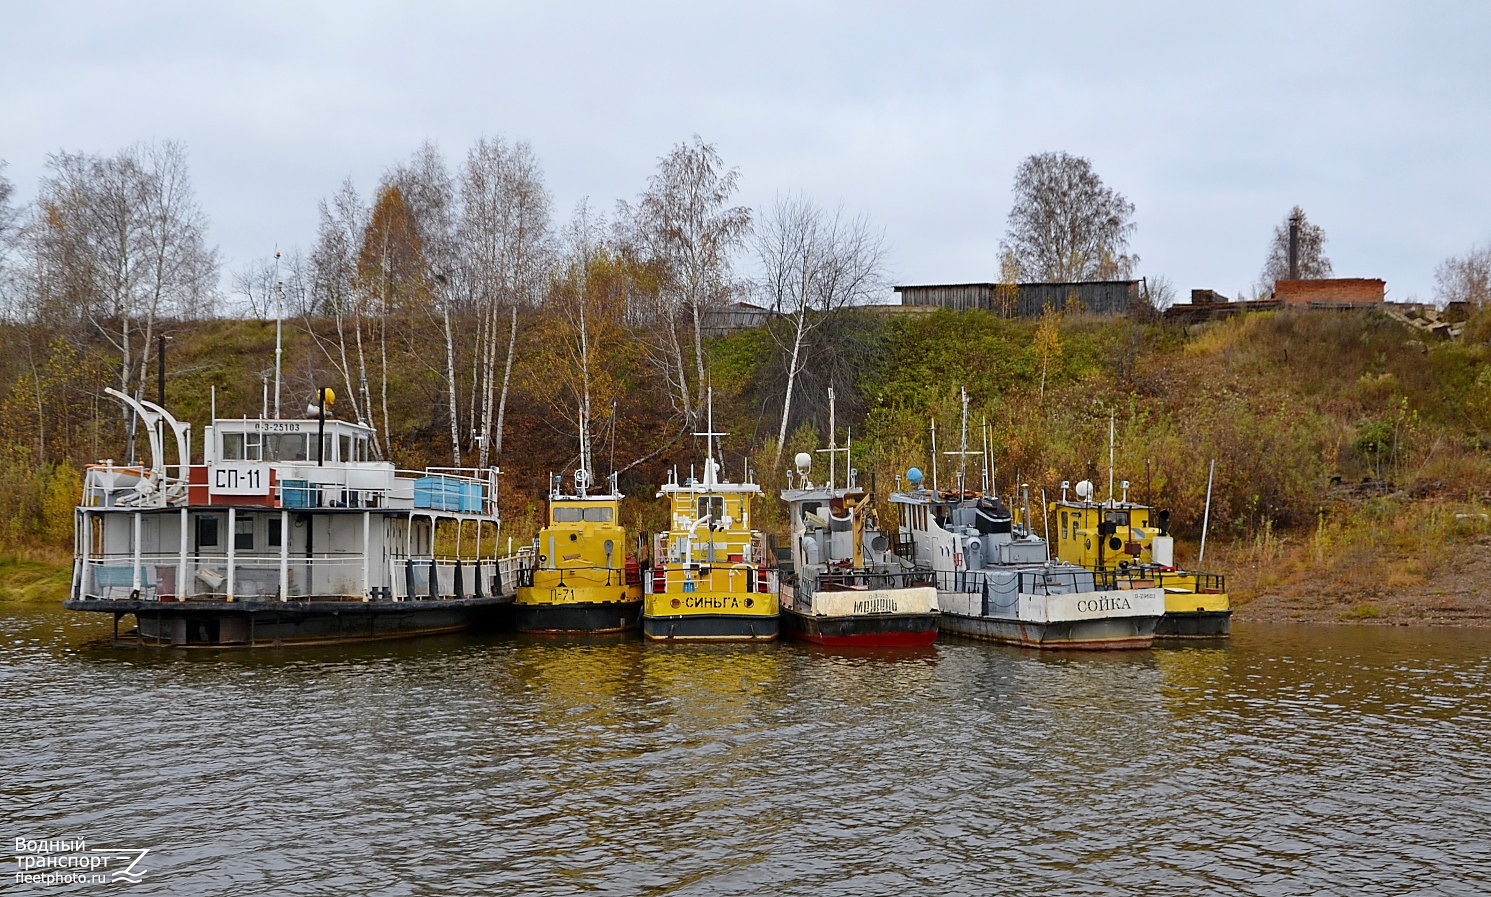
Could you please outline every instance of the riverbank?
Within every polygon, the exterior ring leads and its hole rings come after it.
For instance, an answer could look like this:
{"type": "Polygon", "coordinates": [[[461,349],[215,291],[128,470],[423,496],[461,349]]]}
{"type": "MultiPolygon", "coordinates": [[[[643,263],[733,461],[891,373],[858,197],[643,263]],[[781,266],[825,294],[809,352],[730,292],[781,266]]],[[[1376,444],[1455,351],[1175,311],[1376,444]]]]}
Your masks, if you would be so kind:
{"type": "Polygon", "coordinates": [[[0,555],[0,602],[21,603],[43,603],[60,601],[67,591],[71,580],[71,563],[69,558],[61,552],[29,550],[19,554],[0,555]]]}
{"type": "Polygon", "coordinates": [[[1227,574],[1236,620],[1258,622],[1304,622],[1491,627],[1491,512],[1481,499],[1409,501],[1390,497],[1357,504],[1338,504],[1321,514],[1313,530],[1278,534],[1268,529],[1248,542],[1223,549],[1209,566],[1227,574]]]}
{"type": "Polygon", "coordinates": [[[1414,572],[1412,562],[1400,561],[1360,572],[1373,575],[1366,581],[1279,582],[1259,588],[1257,592],[1234,600],[1234,621],[1251,622],[1336,623],[1405,626],[1491,627],[1491,535],[1466,546],[1443,563],[1425,572],[1414,572]],[[1413,585],[1393,585],[1395,579],[1412,579],[1413,585]]]}

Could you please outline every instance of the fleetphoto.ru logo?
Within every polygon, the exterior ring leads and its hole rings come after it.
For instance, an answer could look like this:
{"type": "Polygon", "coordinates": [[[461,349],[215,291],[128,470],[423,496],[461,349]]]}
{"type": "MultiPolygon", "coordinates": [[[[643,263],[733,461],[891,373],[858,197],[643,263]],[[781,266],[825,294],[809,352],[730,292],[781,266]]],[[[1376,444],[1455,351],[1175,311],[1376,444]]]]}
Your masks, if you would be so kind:
{"type": "Polygon", "coordinates": [[[140,883],[146,870],[140,866],[149,848],[110,848],[92,847],[82,838],[36,839],[15,838],[14,843],[17,868],[13,879],[18,883],[76,885],[81,884],[140,883]]]}

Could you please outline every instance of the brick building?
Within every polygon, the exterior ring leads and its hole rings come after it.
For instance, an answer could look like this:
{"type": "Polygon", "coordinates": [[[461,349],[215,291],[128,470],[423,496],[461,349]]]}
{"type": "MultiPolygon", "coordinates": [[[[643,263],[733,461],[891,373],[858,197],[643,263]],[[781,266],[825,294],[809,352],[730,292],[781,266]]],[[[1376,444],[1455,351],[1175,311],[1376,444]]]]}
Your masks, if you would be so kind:
{"type": "Polygon", "coordinates": [[[1385,302],[1385,283],[1382,279],[1364,278],[1336,278],[1332,279],[1288,280],[1282,279],[1275,282],[1274,297],[1283,307],[1331,309],[1344,309],[1375,306],[1385,302]]]}

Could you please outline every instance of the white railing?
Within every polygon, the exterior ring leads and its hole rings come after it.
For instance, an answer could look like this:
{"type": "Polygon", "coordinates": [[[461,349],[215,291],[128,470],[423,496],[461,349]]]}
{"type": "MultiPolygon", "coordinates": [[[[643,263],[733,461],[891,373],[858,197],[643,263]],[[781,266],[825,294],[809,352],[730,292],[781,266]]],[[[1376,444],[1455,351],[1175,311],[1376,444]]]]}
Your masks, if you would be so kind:
{"type": "Polygon", "coordinates": [[[712,580],[722,572],[726,573],[726,591],[737,592],[775,593],[777,589],[776,571],[771,568],[762,568],[744,563],[686,567],[678,566],[657,566],[643,573],[646,589],[650,594],[713,590],[712,580]]]}

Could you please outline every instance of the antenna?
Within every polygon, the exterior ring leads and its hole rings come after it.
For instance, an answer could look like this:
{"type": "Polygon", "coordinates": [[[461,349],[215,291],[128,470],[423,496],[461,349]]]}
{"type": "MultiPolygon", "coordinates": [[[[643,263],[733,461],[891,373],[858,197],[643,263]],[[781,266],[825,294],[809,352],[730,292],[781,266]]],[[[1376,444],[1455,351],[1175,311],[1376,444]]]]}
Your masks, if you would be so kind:
{"type": "Polygon", "coordinates": [[[706,437],[705,485],[714,485],[717,481],[714,471],[716,466],[713,457],[713,446],[718,437],[726,436],[730,434],[713,431],[712,385],[707,390],[707,426],[705,432],[697,432],[692,435],[706,437]]]}
{"type": "Polygon", "coordinates": [[[615,463],[615,445],[616,433],[617,401],[613,398],[610,421],[610,459],[612,490],[613,494],[619,493],[618,478],[615,463]]]}
{"type": "Polygon", "coordinates": [[[930,418],[931,448],[932,474],[932,488],[934,495],[938,492],[938,473],[937,454],[935,413],[930,418]]]}
{"type": "Polygon", "coordinates": [[[1110,507],[1114,505],[1114,470],[1115,448],[1115,429],[1114,416],[1110,411],[1110,443],[1109,447],[1110,451],[1109,464],[1109,503],[1110,507]]]}
{"type": "Polygon", "coordinates": [[[992,481],[988,439],[989,428],[986,416],[981,422],[982,446],[982,462],[981,491],[988,493],[992,491],[992,481]]]}
{"type": "Polygon", "coordinates": [[[958,487],[961,499],[962,493],[966,488],[966,457],[975,452],[970,452],[967,448],[967,422],[968,398],[965,386],[961,390],[961,403],[962,407],[961,422],[960,450],[944,452],[947,454],[959,456],[960,462],[958,477],[958,487]]]}
{"type": "Polygon", "coordinates": [[[577,495],[583,497],[586,493],[585,489],[589,467],[589,451],[588,428],[584,407],[582,405],[577,411],[578,432],[579,440],[579,461],[577,470],[574,477],[577,495]]]}
{"type": "MultiPolygon", "coordinates": [[[[829,445],[827,449],[819,449],[818,452],[829,454],[830,467],[827,488],[831,489],[835,488],[836,476],[836,453],[843,450],[846,454],[846,487],[848,478],[847,471],[849,466],[848,461],[849,445],[842,449],[837,446],[835,435],[836,421],[835,392],[831,386],[828,390],[829,408],[829,445]]],[[[852,446],[852,434],[849,442],[852,446]]]]}
{"type": "Polygon", "coordinates": [[[283,295],[283,287],[279,277],[279,268],[280,252],[276,244],[275,251],[274,276],[275,282],[276,308],[275,388],[274,419],[280,419],[281,413],[281,377],[283,346],[282,341],[283,295]]]}

